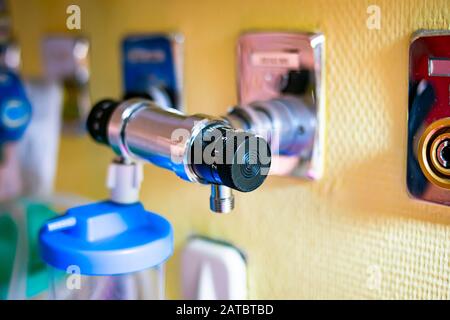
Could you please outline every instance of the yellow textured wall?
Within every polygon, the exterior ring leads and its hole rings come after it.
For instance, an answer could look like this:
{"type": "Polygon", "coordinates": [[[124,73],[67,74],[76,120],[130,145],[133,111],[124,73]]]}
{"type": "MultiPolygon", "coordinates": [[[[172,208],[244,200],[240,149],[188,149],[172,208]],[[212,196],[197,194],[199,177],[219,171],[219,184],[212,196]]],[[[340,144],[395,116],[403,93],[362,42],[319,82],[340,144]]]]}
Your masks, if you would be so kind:
{"type": "MultiPolygon", "coordinates": [[[[405,185],[405,169],[408,43],[411,33],[419,28],[448,29],[450,21],[450,2],[446,0],[303,1],[299,0],[229,0],[225,1],[173,0],[59,1],[13,0],[12,7],[15,31],[23,50],[23,65],[26,76],[39,74],[39,40],[46,31],[64,31],[67,4],[80,4],[82,12],[82,32],[90,37],[92,44],[92,95],[94,99],[109,96],[120,97],[121,80],[118,45],[122,36],[130,32],[179,31],[185,34],[185,89],[188,111],[220,114],[236,101],[235,45],[239,34],[246,30],[320,30],[326,35],[326,57],[327,117],[325,174],[320,183],[301,182],[290,178],[270,177],[262,188],[251,194],[237,194],[237,209],[229,216],[212,215],[208,209],[208,188],[181,181],[175,175],[151,166],[146,166],[142,197],[147,208],[163,214],[174,223],[177,251],[168,264],[168,290],[170,298],[179,297],[179,251],[188,235],[198,233],[231,241],[248,253],[249,286],[250,298],[450,298],[450,208],[412,201],[408,198],[405,185]],[[380,5],[382,12],[381,31],[371,31],[366,28],[367,8],[371,4],[380,5]],[[382,285],[373,287],[373,273],[380,270],[382,285]]],[[[65,137],[61,146],[57,183],[58,191],[77,192],[93,197],[105,197],[104,178],[111,153],[86,139],[65,137]]]]}

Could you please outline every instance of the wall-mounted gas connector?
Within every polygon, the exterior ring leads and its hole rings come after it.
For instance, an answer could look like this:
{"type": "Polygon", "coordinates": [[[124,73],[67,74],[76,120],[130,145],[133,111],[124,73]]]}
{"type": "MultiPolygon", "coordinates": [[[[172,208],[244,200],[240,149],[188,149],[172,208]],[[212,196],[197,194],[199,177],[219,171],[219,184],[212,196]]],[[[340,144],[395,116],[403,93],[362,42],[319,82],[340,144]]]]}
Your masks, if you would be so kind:
{"type": "Polygon", "coordinates": [[[293,32],[256,32],[243,34],[240,38],[238,45],[238,72],[239,98],[238,105],[225,117],[235,126],[263,136],[268,140],[271,145],[273,158],[271,174],[286,175],[315,180],[321,178],[323,171],[324,108],[323,70],[324,58],[323,54],[324,44],[324,36],[320,34],[293,32]]]}
{"type": "Polygon", "coordinates": [[[408,124],[407,178],[407,185],[409,193],[412,197],[422,200],[450,205],[450,90],[450,32],[446,30],[420,30],[414,34],[410,46],[409,59],[409,91],[408,124]]]}

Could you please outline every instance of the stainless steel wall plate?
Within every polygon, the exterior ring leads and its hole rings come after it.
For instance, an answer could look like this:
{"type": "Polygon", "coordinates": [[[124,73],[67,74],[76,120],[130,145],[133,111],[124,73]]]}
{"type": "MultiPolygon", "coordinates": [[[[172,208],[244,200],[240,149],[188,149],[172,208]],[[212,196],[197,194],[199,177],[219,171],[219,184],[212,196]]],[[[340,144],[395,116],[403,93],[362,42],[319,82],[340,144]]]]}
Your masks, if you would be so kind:
{"type": "Polygon", "coordinates": [[[44,69],[44,75],[46,79],[59,83],[63,90],[64,99],[63,108],[63,128],[65,133],[77,134],[85,132],[85,122],[91,106],[89,87],[90,74],[89,61],[89,51],[90,47],[89,42],[86,38],[77,36],[65,35],[50,35],[45,37],[42,43],[42,54],[44,69]]]}
{"type": "Polygon", "coordinates": [[[319,34],[296,32],[254,32],[243,34],[240,38],[238,44],[238,77],[239,101],[240,105],[249,106],[253,105],[253,110],[264,110],[270,117],[271,110],[281,110],[281,105],[287,106],[285,115],[281,117],[279,111],[279,130],[283,131],[281,138],[285,140],[286,134],[298,135],[298,139],[293,139],[293,144],[298,144],[300,148],[284,148],[278,153],[273,153],[271,173],[278,175],[287,175],[309,179],[319,179],[323,173],[323,155],[325,100],[325,94],[323,85],[324,77],[324,36],[319,34]],[[290,112],[292,103],[296,104],[295,100],[299,102],[299,106],[295,108],[296,112],[290,112]]]}

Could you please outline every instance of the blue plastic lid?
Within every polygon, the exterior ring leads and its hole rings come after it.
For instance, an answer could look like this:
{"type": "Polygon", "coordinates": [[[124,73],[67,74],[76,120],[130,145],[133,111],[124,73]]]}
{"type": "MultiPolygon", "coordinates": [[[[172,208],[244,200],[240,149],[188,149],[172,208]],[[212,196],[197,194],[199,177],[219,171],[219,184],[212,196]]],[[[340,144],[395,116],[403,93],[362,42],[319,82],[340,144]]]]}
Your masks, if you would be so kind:
{"type": "Polygon", "coordinates": [[[69,209],[65,215],[48,221],[41,229],[39,239],[41,256],[46,263],[58,269],[67,270],[69,266],[78,266],[82,275],[114,275],[135,272],[159,265],[173,254],[173,232],[170,223],[162,217],[145,210],[141,203],[125,205],[117,204],[110,201],[96,203],[69,209]]]}
{"type": "Polygon", "coordinates": [[[0,144],[12,141],[16,141],[22,137],[31,119],[32,109],[19,76],[9,70],[4,68],[0,68],[0,144]]]}

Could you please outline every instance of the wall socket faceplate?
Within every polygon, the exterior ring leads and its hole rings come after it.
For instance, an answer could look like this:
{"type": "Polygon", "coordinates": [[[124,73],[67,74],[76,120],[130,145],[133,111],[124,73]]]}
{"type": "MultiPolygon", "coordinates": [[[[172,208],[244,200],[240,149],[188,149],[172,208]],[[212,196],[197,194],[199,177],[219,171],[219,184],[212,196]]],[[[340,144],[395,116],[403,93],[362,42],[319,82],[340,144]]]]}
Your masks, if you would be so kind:
{"type": "Polygon", "coordinates": [[[185,111],[183,97],[183,50],[184,38],[182,34],[178,33],[168,34],[156,33],[154,34],[144,34],[130,35],[125,37],[122,42],[122,50],[123,86],[125,96],[129,97],[134,95],[146,97],[151,99],[160,106],[166,108],[173,108],[181,111],[185,111]]]}
{"type": "Polygon", "coordinates": [[[407,177],[407,186],[410,196],[417,199],[443,204],[450,205],[450,30],[420,30],[414,34],[410,45],[409,58],[409,91],[408,124],[407,177]]]}
{"type": "MultiPolygon", "coordinates": [[[[298,153],[292,154],[273,154],[271,174],[292,176],[310,179],[319,179],[323,173],[323,156],[325,100],[325,94],[323,86],[324,78],[324,35],[317,33],[287,32],[253,32],[243,34],[240,38],[238,44],[238,78],[239,104],[244,106],[257,101],[267,101],[288,95],[293,95],[301,99],[303,104],[309,108],[313,119],[315,128],[311,135],[309,146],[298,153]]],[[[297,133],[302,134],[300,127],[297,133]]]]}
{"type": "Polygon", "coordinates": [[[61,85],[63,92],[64,99],[63,106],[63,128],[65,133],[74,134],[85,133],[85,123],[91,107],[90,90],[89,92],[90,71],[89,60],[90,44],[87,38],[81,36],[61,35],[47,35],[42,42],[42,54],[44,70],[44,75],[46,79],[61,85]]]}

